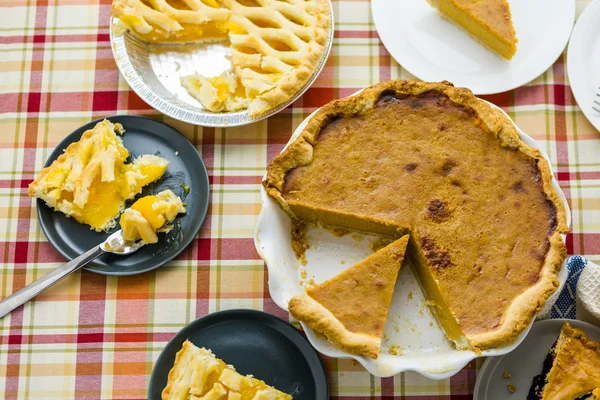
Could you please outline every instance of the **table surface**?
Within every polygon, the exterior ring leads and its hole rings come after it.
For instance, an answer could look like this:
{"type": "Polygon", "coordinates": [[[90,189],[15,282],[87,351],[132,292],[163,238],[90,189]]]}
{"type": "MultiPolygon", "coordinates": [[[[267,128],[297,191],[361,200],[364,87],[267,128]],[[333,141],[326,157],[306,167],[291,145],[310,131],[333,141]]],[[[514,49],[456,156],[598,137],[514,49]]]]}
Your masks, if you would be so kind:
{"type": "MultiPolygon", "coordinates": [[[[269,119],[244,127],[225,129],[204,128],[185,124],[158,114],[133,93],[118,72],[111,53],[108,30],[110,0],[53,0],[4,0],[0,10],[0,258],[3,264],[0,274],[0,297],[5,297],[65,262],[48,243],[37,221],[35,203],[27,194],[27,187],[57,144],[72,131],[93,119],[119,114],[145,115],[162,120],[179,130],[196,146],[208,168],[212,192],[208,216],[196,239],[177,259],[155,271],[131,277],[108,277],[85,272],[72,275],[0,321],[0,397],[39,399],[145,398],[152,365],[167,342],[184,326],[196,318],[218,310],[241,308],[260,309],[287,319],[289,314],[276,306],[268,295],[266,268],[253,247],[253,230],[261,207],[259,184],[268,161],[281,150],[296,126],[317,107],[382,80],[411,77],[390,56],[377,36],[367,0],[338,0],[333,3],[336,21],[333,51],[322,73],[310,90],[292,106],[269,119]]],[[[576,104],[566,79],[564,54],[547,72],[529,84],[511,92],[484,97],[506,110],[518,125],[544,146],[572,209],[573,225],[567,240],[569,254],[580,254],[598,262],[600,254],[600,133],[589,124],[576,104]]],[[[372,376],[351,360],[326,359],[333,399],[413,398],[471,398],[479,363],[473,362],[450,380],[432,381],[410,372],[383,379],[372,376]]],[[[590,2],[577,0],[578,13],[590,2]]]]}

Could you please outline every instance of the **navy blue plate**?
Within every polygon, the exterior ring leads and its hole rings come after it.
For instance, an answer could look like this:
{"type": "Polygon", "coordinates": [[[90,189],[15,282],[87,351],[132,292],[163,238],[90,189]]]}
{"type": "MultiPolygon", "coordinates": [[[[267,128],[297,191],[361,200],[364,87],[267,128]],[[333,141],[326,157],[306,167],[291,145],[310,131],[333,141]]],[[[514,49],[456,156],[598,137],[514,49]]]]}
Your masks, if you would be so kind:
{"type": "Polygon", "coordinates": [[[290,324],[270,314],[254,310],[239,309],[213,313],[192,322],[176,334],[159,355],[151,375],[148,396],[149,400],[161,400],[161,394],[167,383],[169,372],[173,366],[176,354],[186,339],[190,340],[194,345],[212,350],[217,357],[234,366],[238,372],[244,375],[250,374],[283,392],[291,394],[295,400],[328,400],[328,385],[326,372],[319,357],[304,335],[290,324]]]}
{"type": "MultiPolygon", "coordinates": [[[[155,193],[168,188],[181,197],[186,204],[187,214],[176,218],[176,228],[167,234],[159,234],[159,243],[145,246],[132,255],[122,256],[107,254],[90,263],[85,269],[89,271],[105,275],[121,276],[138,274],[152,270],[171,260],[187,247],[199,231],[207,212],[209,200],[209,181],[205,166],[196,148],[177,130],[159,121],[139,116],[116,116],[106,118],[113,122],[121,123],[124,127],[123,143],[130,153],[130,157],[145,154],[157,154],[169,160],[168,170],[161,179],[145,188],[139,196],[155,193]],[[185,186],[189,186],[189,193],[186,194],[185,186]]],[[[59,212],[52,210],[41,200],[37,200],[38,218],[42,229],[51,244],[61,255],[70,260],[76,257],[102,242],[113,232],[121,228],[117,227],[107,233],[96,232],[59,212]]],[[[93,128],[101,119],[84,125],[66,137],[56,148],[47,160],[45,167],[50,165],[64,150],[70,144],[79,140],[84,132],[93,128]]]]}

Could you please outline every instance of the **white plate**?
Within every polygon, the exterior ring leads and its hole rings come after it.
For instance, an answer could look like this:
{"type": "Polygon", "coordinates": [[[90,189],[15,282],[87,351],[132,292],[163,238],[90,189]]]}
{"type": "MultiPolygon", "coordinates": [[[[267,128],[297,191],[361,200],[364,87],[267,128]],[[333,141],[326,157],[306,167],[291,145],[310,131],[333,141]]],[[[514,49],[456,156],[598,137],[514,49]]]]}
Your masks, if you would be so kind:
{"type": "MultiPolygon", "coordinates": [[[[600,92],[600,0],[596,0],[584,9],[573,30],[567,53],[567,71],[570,85],[578,105],[592,125],[600,131],[600,112],[593,110],[592,105],[594,100],[600,101],[600,97],[595,95],[600,92]]],[[[595,106],[600,110],[600,105],[595,106]]]]}
{"type": "MultiPolygon", "coordinates": [[[[411,268],[405,265],[400,271],[388,317],[381,352],[377,360],[349,354],[335,348],[321,336],[317,336],[308,326],[302,324],[310,342],[320,352],[331,357],[355,359],[374,375],[384,377],[411,370],[433,379],[444,379],[456,374],[470,361],[478,357],[473,351],[457,351],[446,338],[430,312],[411,268]],[[401,347],[402,355],[392,355],[387,351],[395,345],[401,347]]],[[[297,260],[291,247],[291,219],[261,187],[262,207],[255,230],[255,247],[265,262],[269,272],[269,287],[270,295],[278,306],[286,310],[290,299],[296,295],[304,293],[303,284],[313,279],[317,284],[336,275],[371,254],[370,245],[377,237],[353,233],[339,238],[320,228],[311,228],[308,233],[309,248],[305,254],[306,266],[297,260]]],[[[484,351],[479,356],[493,356],[505,354],[514,349],[526,336],[527,330],[510,346],[484,351]]],[[[557,182],[553,177],[553,185],[563,201],[567,212],[567,221],[570,227],[571,218],[568,204],[557,182]]],[[[530,146],[544,152],[537,142],[523,132],[519,130],[522,139],[530,146]]],[[[307,124],[313,113],[300,124],[287,144],[295,140],[307,124]]],[[[566,280],[567,272],[564,264],[559,277],[561,288],[566,280]]]]}
{"type": "Polygon", "coordinates": [[[401,66],[420,79],[426,81],[436,81],[447,80],[458,86],[468,87],[477,95],[503,92],[524,85],[539,76],[553,64],[565,48],[572,29],[575,15],[575,0],[510,0],[513,23],[517,34],[517,52],[512,60],[508,61],[486,49],[453,24],[441,18],[436,10],[428,4],[426,0],[372,0],[371,7],[376,28],[383,43],[391,55],[401,66]]]}
{"type": "MultiPolygon", "coordinates": [[[[501,400],[509,398],[516,399],[525,399],[532,383],[533,377],[541,373],[543,362],[548,351],[558,336],[566,319],[554,319],[536,322],[531,329],[527,338],[511,353],[502,357],[491,357],[486,360],[479,372],[474,394],[474,400],[501,400]],[[516,387],[516,391],[511,395],[506,386],[510,383],[516,387]],[[507,379],[503,376],[504,372],[510,372],[511,378],[507,379]]],[[[585,322],[574,320],[568,320],[573,327],[581,329],[593,340],[600,341],[600,328],[585,322]]]]}

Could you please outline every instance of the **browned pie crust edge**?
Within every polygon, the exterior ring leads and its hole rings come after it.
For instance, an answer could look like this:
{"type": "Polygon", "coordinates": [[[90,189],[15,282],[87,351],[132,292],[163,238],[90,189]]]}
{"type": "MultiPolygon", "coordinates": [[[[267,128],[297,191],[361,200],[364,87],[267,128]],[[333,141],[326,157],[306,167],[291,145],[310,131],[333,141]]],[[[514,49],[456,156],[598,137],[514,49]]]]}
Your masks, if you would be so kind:
{"type": "Polygon", "coordinates": [[[528,326],[544,305],[549,296],[558,288],[559,282],[557,277],[566,256],[566,249],[560,233],[567,233],[568,229],[565,208],[559,196],[552,186],[552,175],[548,163],[539,150],[530,147],[522,141],[514,123],[501,112],[475,96],[467,88],[456,88],[447,81],[436,83],[397,80],[380,83],[366,89],[354,96],[330,102],[321,108],[310,120],[297,139],[271,161],[267,169],[267,174],[262,183],[269,195],[295,220],[295,216],[282,196],[283,184],[288,171],[296,167],[311,164],[313,155],[313,148],[322,129],[335,118],[348,117],[367,112],[372,109],[383,92],[394,92],[397,96],[420,95],[430,92],[437,92],[447,96],[454,104],[473,110],[503,146],[517,150],[536,161],[542,180],[542,186],[547,199],[552,203],[556,211],[556,229],[549,237],[550,246],[543,265],[538,282],[514,300],[505,312],[501,325],[496,330],[468,336],[470,343],[476,350],[497,347],[513,342],[528,326]]]}

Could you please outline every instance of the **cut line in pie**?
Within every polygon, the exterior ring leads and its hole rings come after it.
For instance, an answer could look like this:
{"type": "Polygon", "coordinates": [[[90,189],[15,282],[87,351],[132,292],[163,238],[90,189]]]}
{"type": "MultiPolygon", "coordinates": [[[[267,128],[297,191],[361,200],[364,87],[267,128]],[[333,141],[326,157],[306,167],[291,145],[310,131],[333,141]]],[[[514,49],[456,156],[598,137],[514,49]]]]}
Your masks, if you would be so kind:
{"type": "Polygon", "coordinates": [[[484,350],[511,344],[528,326],[558,285],[557,275],[567,253],[561,234],[568,232],[565,207],[553,186],[550,166],[540,152],[524,143],[511,120],[503,113],[476,97],[467,89],[455,88],[447,82],[435,83],[404,81],[392,81],[378,84],[352,97],[331,102],[319,110],[296,139],[270,163],[263,184],[267,192],[291,218],[294,226],[307,224],[377,235],[393,239],[410,234],[407,256],[431,310],[448,337],[458,349],[484,350]]]}
{"type": "Polygon", "coordinates": [[[142,40],[151,43],[179,43],[229,41],[231,50],[231,69],[216,76],[208,77],[198,73],[181,77],[181,85],[208,110],[214,112],[247,110],[250,117],[255,118],[290,100],[297,93],[303,89],[316,72],[324,56],[331,27],[331,15],[328,0],[117,0],[113,3],[112,16],[120,19],[115,32],[121,35],[126,29],[142,40]]]}

